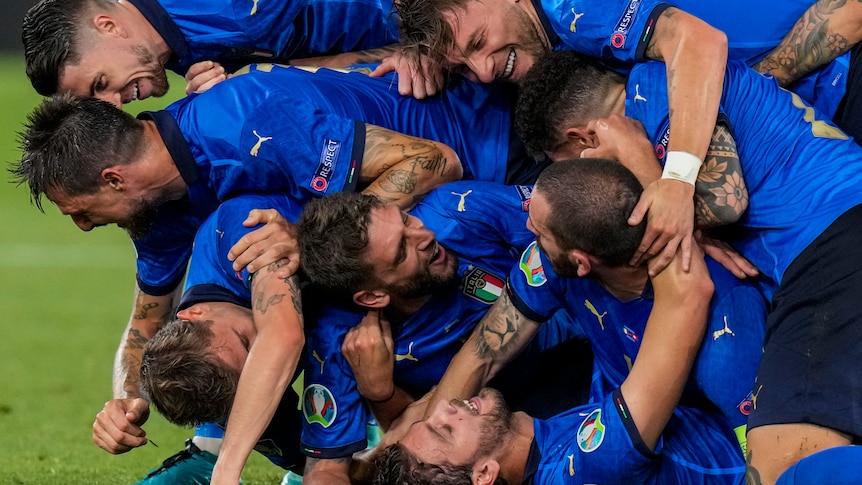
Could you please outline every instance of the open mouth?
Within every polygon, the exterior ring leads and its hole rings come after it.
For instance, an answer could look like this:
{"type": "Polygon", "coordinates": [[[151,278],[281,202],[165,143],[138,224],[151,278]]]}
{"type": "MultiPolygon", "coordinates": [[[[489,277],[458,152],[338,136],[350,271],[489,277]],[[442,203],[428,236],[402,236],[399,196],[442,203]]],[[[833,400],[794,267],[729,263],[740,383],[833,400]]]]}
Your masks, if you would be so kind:
{"type": "Polygon", "coordinates": [[[516,55],[515,48],[511,49],[507,58],[506,66],[502,74],[501,78],[509,78],[512,74],[514,70],[514,67],[516,55]]]}
{"type": "Polygon", "coordinates": [[[474,397],[473,399],[467,400],[463,400],[463,402],[467,408],[471,411],[471,413],[475,415],[479,415],[480,410],[478,405],[474,397]]]}
{"type": "Polygon", "coordinates": [[[445,252],[441,246],[440,246],[439,242],[435,240],[434,242],[434,246],[431,252],[431,256],[429,262],[431,265],[439,263],[445,256],[445,252]]]}

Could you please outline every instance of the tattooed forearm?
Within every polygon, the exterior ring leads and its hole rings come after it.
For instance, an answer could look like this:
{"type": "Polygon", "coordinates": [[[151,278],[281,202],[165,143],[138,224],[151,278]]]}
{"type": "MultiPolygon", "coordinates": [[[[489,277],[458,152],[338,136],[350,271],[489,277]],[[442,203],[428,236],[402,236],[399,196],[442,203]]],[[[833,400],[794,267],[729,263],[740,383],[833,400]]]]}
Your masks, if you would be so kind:
{"type": "Polygon", "coordinates": [[[780,44],[754,67],[758,71],[772,74],[783,87],[788,85],[847,51],[855,43],[845,37],[845,33],[832,30],[831,21],[839,18],[840,15],[851,15],[840,11],[849,5],[846,0],[820,0],[810,7],[797,22],[780,44]]]}
{"type": "Polygon", "coordinates": [[[385,192],[392,193],[410,194],[415,191],[417,183],[417,175],[414,173],[407,170],[399,169],[395,169],[389,171],[384,178],[380,180],[380,186],[385,192]]]}
{"type": "Polygon", "coordinates": [[[724,124],[718,124],[715,129],[708,153],[697,179],[695,201],[696,217],[698,226],[704,228],[735,222],[748,207],[748,192],[743,176],[735,142],[731,133],[724,124]]]}
{"type": "Polygon", "coordinates": [[[396,45],[392,45],[384,47],[355,52],[354,64],[365,64],[380,63],[385,58],[390,56],[399,50],[396,45]]]}
{"type": "Polygon", "coordinates": [[[133,318],[136,320],[142,320],[147,319],[149,311],[153,309],[158,307],[160,305],[154,302],[153,303],[149,303],[141,305],[136,305],[135,314],[134,312],[133,318]]]}
{"type": "Polygon", "coordinates": [[[126,348],[131,349],[141,349],[145,346],[149,339],[144,336],[141,332],[134,328],[130,328],[127,333],[126,342],[126,348]]]}
{"type": "Polygon", "coordinates": [[[269,308],[282,302],[285,295],[281,294],[271,295],[260,294],[253,297],[252,305],[252,309],[261,313],[265,315],[269,308]]]}
{"type": "Polygon", "coordinates": [[[302,312],[301,295],[299,283],[297,277],[293,276],[283,281],[289,286],[289,292],[290,296],[294,309],[300,317],[303,313],[302,312]]]}
{"type": "Polygon", "coordinates": [[[762,485],[762,481],[759,472],[756,468],[751,465],[753,453],[749,450],[746,456],[746,485],[762,485]]]}
{"type": "Polygon", "coordinates": [[[504,293],[478,325],[476,331],[476,338],[474,351],[477,356],[484,360],[490,359],[500,362],[506,362],[520,351],[535,331],[537,324],[523,316],[512,304],[504,293]]]}

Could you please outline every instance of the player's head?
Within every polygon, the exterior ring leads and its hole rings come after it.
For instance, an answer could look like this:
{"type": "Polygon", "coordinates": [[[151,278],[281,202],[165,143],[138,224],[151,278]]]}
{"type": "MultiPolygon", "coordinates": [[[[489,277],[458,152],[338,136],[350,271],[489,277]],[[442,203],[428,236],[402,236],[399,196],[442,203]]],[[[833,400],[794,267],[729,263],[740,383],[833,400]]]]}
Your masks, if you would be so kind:
{"type": "Polygon", "coordinates": [[[144,152],[144,131],[142,125],[130,115],[114,108],[108,103],[89,97],[69,95],[58,95],[45,101],[30,114],[20,138],[23,155],[19,163],[10,170],[17,183],[29,185],[31,199],[39,209],[43,210],[41,199],[44,194],[64,213],[70,216],[81,230],[87,231],[99,226],[115,223],[127,229],[134,238],[145,234],[153,213],[164,200],[166,194],[149,192],[138,188],[137,183],[124,168],[139,160],[144,152]]]}
{"type": "Polygon", "coordinates": [[[401,23],[401,40],[405,45],[418,47],[443,63],[452,70],[465,74],[472,79],[487,83],[498,80],[505,81],[517,81],[532,65],[536,57],[549,48],[544,30],[530,1],[520,0],[404,0],[395,3],[401,23]]]}
{"type": "Polygon", "coordinates": [[[572,51],[551,51],[542,56],[523,79],[515,111],[515,124],[517,132],[529,150],[535,154],[545,154],[555,160],[579,157],[582,150],[588,147],[589,135],[583,130],[591,120],[610,116],[611,89],[624,83],[621,76],[572,51]]]}
{"type": "Polygon", "coordinates": [[[25,16],[22,28],[22,38],[25,48],[26,72],[37,92],[46,96],[61,92],[70,92],[81,95],[92,95],[118,106],[136,99],[164,95],[169,88],[165,69],[152,46],[143,41],[129,11],[130,4],[113,0],[42,0],[30,9],[25,16]]]}
{"type": "Polygon", "coordinates": [[[456,273],[457,258],[438,243],[433,232],[426,228],[419,219],[404,212],[394,205],[385,205],[372,196],[354,193],[338,193],[324,198],[313,200],[307,204],[299,221],[299,243],[303,270],[313,283],[335,295],[348,298],[361,305],[380,308],[388,305],[390,298],[409,299],[424,297],[449,286],[456,273]]]}
{"type": "Polygon", "coordinates": [[[178,319],[171,322],[157,332],[145,347],[142,358],[141,371],[141,384],[146,394],[159,412],[170,422],[184,426],[207,422],[221,422],[228,416],[233,402],[239,377],[255,335],[251,311],[232,303],[220,302],[196,303],[178,313],[178,319]]]}
{"type": "Polygon", "coordinates": [[[643,190],[637,178],[619,162],[602,159],[573,159],[552,164],[541,173],[534,187],[527,226],[536,236],[538,244],[552,262],[554,270],[560,275],[569,277],[584,276],[589,273],[591,264],[596,261],[608,267],[618,267],[628,264],[644,234],[645,223],[633,227],[626,223],[643,190]]]}
{"type": "Polygon", "coordinates": [[[509,441],[512,430],[512,414],[499,392],[486,387],[475,397],[467,401],[456,400],[450,401],[441,400],[436,404],[428,418],[413,424],[398,443],[387,448],[375,460],[375,485],[408,483],[420,485],[427,484],[471,484],[476,483],[499,484],[506,483],[499,475],[500,466],[497,460],[509,441]]]}

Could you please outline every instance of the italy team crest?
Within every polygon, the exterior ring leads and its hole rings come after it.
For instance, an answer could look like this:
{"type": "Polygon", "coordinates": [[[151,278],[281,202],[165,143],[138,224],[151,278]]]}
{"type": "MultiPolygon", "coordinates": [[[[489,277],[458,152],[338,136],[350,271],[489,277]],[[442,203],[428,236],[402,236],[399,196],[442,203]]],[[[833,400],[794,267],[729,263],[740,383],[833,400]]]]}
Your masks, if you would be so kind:
{"type": "Polygon", "coordinates": [[[601,409],[596,409],[586,417],[579,427],[577,434],[577,440],[578,446],[583,452],[588,453],[594,451],[602,444],[605,432],[605,427],[601,422],[601,409]]]}
{"type": "Polygon", "coordinates": [[[472,297],[485,303],[493,303],[501,294],[504,287],[504,281],[498,277],[481,268],[476,267],[469,272],[464,279],[464,286],[463,293],[468,296],[472,297]]]}
{"type": "Polygon", "coordinates": [[[332,393],[323,385],[313,384],[306,387],[303,393],[302,411],[308,423],[318,423],[326,429],[333,423],[337,415],[337,407],[332,393]]]}
{"type": "Polygon", "coordinates": [[[519,268],[524,275],[529,285],[535,287],[541,286],[547,281],[542,264],[540,254],[538,250],[537,242],[534,241],[523,253],[519,262],[519,268]]]}

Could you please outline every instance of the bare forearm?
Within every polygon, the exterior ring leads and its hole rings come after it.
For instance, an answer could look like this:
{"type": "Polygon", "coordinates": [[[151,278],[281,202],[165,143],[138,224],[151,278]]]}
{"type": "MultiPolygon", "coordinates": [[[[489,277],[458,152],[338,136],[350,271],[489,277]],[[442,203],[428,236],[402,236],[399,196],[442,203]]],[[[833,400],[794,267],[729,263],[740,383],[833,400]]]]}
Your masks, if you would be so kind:
{"type": "Polygon", "coordinates": [[[862,39],[862,6],[858,0],[820,0],[812,5],[799,19],[788,34],[776,48],[754,66],[755,70],[773,75],[781,85],[786,87],[807,74],[826,64],[845,52],[862,39]]]}
{"type": "Polygon", "coordinates": [[[685,151],[703,159],[706,153],[718,113],[727,58],[727,40],[723,33],[697,19],[674,8],[669,8],[662,15],[657,24],[655,37],[647,49],[647,57],[665,61],[667,71],[668,93],[671,134],[668,146],[668,151],[685,151]]]}
{"type": "Polygon", "coordinates": [[[154,296],[146,294],[136,287],[134,298],[134,308],[127,327],[124,333],[115,356],[113,375],[113,396],[118,399],[140,397],[140,368],[143,349],[148,340],[171,318],[175,299],[179,295],[180,287],[168,295],[160,296],[154,296]]]}
{"type": "Polygon", "coordinates": [[[294,59],[290,61],[290,65],[305,66],[310,66],[334,68],[345,68],[357,64],[373,64],[380,63],[383,59],[392,55],[398,50],[397,45],[395,44],[384,47],[359,51],[342,53],[329,56],[322,56],[310,58],[294,59]]]}
{"type": "Polygon", "coordinates": [[[383,401],[367,401],[372,413],[380,426],[384,431],[388,430],[391,425],[414,400],[407,392],[396,386],[392,397],[383,401]]]}

